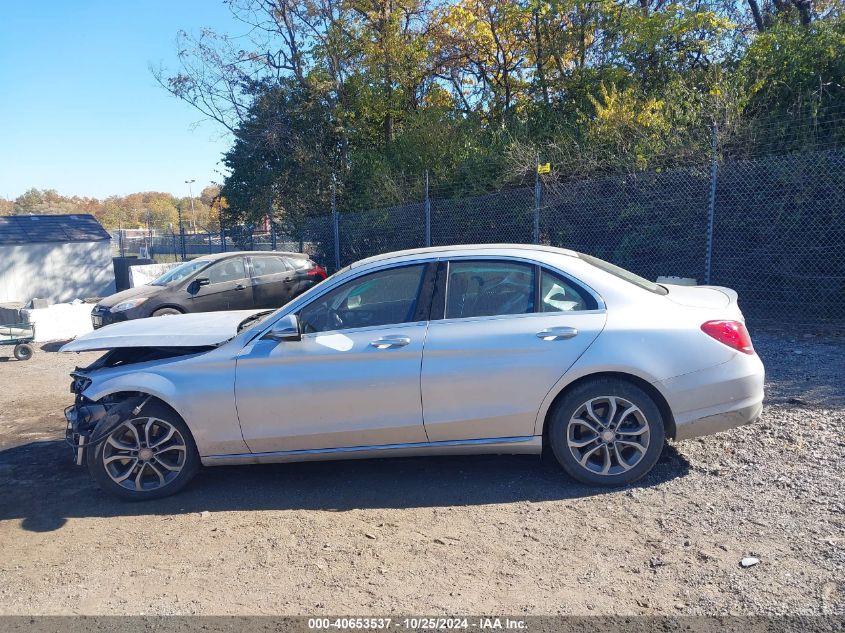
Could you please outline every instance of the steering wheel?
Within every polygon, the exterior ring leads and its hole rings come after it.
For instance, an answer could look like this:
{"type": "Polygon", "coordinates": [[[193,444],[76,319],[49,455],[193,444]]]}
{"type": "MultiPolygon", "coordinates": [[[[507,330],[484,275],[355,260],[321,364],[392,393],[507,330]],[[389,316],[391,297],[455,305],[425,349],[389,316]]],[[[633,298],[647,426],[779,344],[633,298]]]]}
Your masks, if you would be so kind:
{"type": "Polygon", "coordinates": [[[338,329],[344,327],[344,322],[340,314],[336,309],[326,305],[329,320],[333,329],[338,329]]]}

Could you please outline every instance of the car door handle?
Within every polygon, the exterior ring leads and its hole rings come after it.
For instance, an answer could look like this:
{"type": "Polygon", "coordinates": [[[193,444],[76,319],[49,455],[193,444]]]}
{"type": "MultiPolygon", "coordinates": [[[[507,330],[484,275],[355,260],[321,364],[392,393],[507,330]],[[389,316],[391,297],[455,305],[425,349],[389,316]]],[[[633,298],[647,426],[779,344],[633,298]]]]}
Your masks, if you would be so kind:
{"type": "Polygon", "coordinates": [[[553,341],[569,339],[575,337],[578,333],[578,329],[571,327],[552,327],[540,331],[536,333],[536,336],[542,340],[547,341],[553,341]]]}
{"type": "Polygon", "coordinates": [[[386,349],[402,347],[410,344],[411,340],[408,336],[386,336],[375,340],[370,343],[371,346],[377,349],[386,349]]]}
{"type": "Polygon", "coordinates": [[[238,291],[247,289],[246,288],[246,286],[242,284],[238,284],[237,286],[236,284],[235,290],[239,290],[238,291]]]}

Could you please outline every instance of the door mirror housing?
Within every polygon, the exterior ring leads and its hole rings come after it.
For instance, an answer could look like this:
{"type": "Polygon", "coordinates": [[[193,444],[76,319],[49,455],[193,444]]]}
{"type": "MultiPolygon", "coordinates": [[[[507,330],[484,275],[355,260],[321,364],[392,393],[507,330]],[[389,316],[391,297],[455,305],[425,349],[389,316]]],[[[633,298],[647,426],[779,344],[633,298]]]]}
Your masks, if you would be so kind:
{"type": "Polygon", "coordinates": [[[278,341],[298,341],[302,339],[301,334],[299,320],[296,314],[290,314],[283,317],[274,323],[270,330],[265,334],[263,338],[278,341]]]}

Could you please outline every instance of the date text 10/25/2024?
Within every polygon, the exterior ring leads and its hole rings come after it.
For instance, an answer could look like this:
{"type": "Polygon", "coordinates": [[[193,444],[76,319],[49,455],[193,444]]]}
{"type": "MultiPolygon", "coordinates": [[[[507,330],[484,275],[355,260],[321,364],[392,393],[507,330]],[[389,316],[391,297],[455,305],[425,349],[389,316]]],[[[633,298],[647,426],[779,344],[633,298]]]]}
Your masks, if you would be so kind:
{"type": "Polygon", "coordinates": [[[465,630],[469,629],[486,630],[523,630],[527,629],[525,620],[508,618],[479,616],[474,618],[458,617],[408,617],[404,618],[372,617],[309,618],[307,626],[311,630],[374,630],[397,629],[417,631],[422,630],[465,630]]]}

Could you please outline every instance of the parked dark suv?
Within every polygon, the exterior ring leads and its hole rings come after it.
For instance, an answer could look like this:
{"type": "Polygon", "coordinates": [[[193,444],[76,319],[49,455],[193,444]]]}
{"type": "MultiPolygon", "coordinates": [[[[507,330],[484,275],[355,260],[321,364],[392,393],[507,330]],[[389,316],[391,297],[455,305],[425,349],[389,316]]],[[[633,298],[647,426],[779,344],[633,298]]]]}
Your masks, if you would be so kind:
{"type": "Polygon", "coordinates": [[[100,301],[92,311],[93,328],[120,321],[171,314],[259,308],[278,308],[303,292],[326,278],[326,270],[302,254],[282,252],[234,252],[205,256],[181,264],[147,285],[135,287],[112,295],[100,301]]]}

